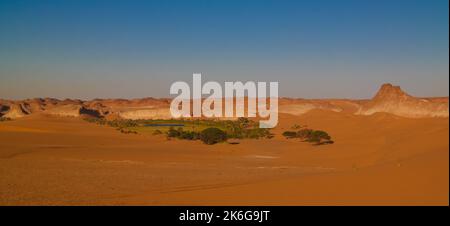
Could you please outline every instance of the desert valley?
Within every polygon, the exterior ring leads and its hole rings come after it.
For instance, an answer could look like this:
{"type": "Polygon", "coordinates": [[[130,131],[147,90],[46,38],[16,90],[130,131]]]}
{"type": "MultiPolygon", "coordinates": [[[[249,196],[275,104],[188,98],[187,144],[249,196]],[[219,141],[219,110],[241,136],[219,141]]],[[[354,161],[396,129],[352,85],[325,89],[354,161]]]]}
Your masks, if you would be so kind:
{"type": "Polygon", "coordinates": [[[270,130],[271,138],[247,139],[235,139],[237,143],[223,142],[212,145],[204,145],[200,140],[171,139],[165,135],[166,130],[156,134],[154,128],[118,128],[91,122],[95,120],[135,122],[141,120],[171,120],[169,109],[170,99],[145,98],[141,99],[96,99],[88,101],[81,100],[42,98],[22,100],[0,100],[0,205],[353,205],[449,205],[449,97],[428,98],[411,96],[397,86],[385,83],[373,98],[368,100],[332,99],[303,99],[283,98],[279,99],[279,123],[276,128],[270,130]],[[311,128],[325,131],[333,138],[333,144],[316,145],[297,139],[286,139],[285,133],[300,128],[311,128]]]}

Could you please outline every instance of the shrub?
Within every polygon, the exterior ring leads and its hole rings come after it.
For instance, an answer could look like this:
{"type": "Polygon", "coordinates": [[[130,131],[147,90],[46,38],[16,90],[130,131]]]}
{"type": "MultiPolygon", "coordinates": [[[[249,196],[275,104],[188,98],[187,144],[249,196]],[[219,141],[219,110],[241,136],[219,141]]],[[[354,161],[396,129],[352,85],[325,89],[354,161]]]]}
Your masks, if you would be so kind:
{"type": "Polygon", "coordinates": [[[239,123],[240,122],[228,122],[227,127],[226,125],[228,132],[229,130],[229,136],[233,138],[243,138],[243,131],[244,131],[241,127],[239,123]]]}
{"type": "Polygon", "coordinates": [[[180,131],[178,130],[176,130],[172,127],[170,127],[167,133],[167,136],[170,137],[179,137],[180,135],[180,131]]]}
{"type": "Polygon", "coordinates": [[[246,130],[246,138],[256,139],[263,138],[272,138],[273,136],[274,135],[270,133],[269,129],[261,128],[256,128],[252,129],[246,130]]]}
{"type": "Polygon", "coordinates": [[[307,141],[310,142],[315,142],[316,144],[320,144],[323,140],[328,141],[332,138],[328,135],[329,134],[323,131],[317,130],[315,132],[314,130],[308,138],[307,141]]]}
{"type": "Polygon", "coordinates": [[[220,122],[220,123],[226,130],[227,138],[243,139],[246,138],[254,139],[265,138],[273,138],[273,134],[271,134],[269,129],[263,128],[259,128],[259,123],[256,122],[244,117],[241,117],[234,121],[230,120],[220,122]]]}
{"type": "Polygon", "coordinates": [[[251,121],[247,118],[243,117],[239,117],[237,121],[238,124],[241,129],[246,128],[247,128],[251,125],[251,121]]]}
{"type": "Polygon", "coordinates": [[[333,144],[335,142],[331,140],[331,137],[327,132],[319,130],[306,129],[302,129],[296,132],[292,131],[285,131],[282,135],[289,139],[292,138],[299,138],[306,142],[315,143],[315,145],[333,144]]]}
{"type": "Polygon", "coordinates": [[[210,145],[225,141],[227,138],[227,134],[223,131],[217,128],[213,127],[203,130],[200,134],[200,138],[205,144],[209,144],[210,145]]]}
{"type": "Polygon", "coordinates": [[[284,131],[282,135],[287,138],[289,139],[292,138],[296,138],[297,136],[297,132],[291,131],[284,131]]]}
{"type": "Polygon", "coordinates": [[[197,140],[199,137],[198,133],[197,133],[193,131],[182,131],[180,134],[179,138],[181,139],[192,140],[197,140]]]}
{"type": "Polygon", "coordinates": [[[299,138],[306,139],[308,139],[310,137],[313,132],[313,130],[311,129],[303,129],[298,131],[296,136],[299,138]]]}
{"type": "Polygon", "coordinates": [[[197,132],[193,131],[185,131],[181,128],[175,129],[172,127],[168,129],[167,135],[169,138],[173,138],[171,137],[188,140],[198,140],[200,136],[197,132]]]}

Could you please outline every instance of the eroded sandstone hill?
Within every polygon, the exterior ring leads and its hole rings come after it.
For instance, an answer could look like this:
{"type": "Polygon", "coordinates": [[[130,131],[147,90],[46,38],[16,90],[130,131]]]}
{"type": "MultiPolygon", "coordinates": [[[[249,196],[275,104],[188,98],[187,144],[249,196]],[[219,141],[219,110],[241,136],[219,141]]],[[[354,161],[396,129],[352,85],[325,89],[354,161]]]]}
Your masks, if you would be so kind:
{"type": "MultiPolygon", "coordinates": [[[[37,98],[17,101],[5,100],[0,99],[0,117],[16,118],[23,117],[34,114],[48,114],[61,116],[82,117],[104,117],[110,119],[115,119],[119,118],[128,119],[167,119],[171,118],[169,107],[171,99],[166,99],[146,98],[129,100],[125,99],[96,99],[88,101],[65,99],[67,100],[60,100],[52,98],[37,98]]],[[[329,99],[311,100],[305,99],[283,98],[279,98],[279,112],[285,114],[300,115],[315,109],[361,115],[369,115],[381,112],[409,118],[438,117],[449,117],[449,97],[435,98],[420,98],[414,97],[402,91],[400,87],[389,84],[383,84],[380,89],[373,99],[369,100],[329,99]]]]}
{"type": "Polygon", "coordinates": [[[379,112],[389,113],[400,116],[413,118],[432,117],[449,117],[449,105],[448,98],[444,99],[445,98],[420,98],[414,97],[406,93],[398,86],[394,86],[390,84],[384,84],[380,89],[373,99],[361,105],[360,109],[355,114],[370,115],[379,112]]]}

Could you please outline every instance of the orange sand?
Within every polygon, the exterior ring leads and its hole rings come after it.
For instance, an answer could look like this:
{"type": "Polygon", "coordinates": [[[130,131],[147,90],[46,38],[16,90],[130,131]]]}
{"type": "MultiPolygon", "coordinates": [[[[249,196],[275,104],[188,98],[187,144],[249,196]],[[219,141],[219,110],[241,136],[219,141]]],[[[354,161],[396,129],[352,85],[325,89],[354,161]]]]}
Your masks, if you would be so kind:
{"type": "Polygon", "coordinates": [[[12,121],[0,122],[0,205],[355,205],[449,205],[449,119],[408,119],[386,114],[363,116],[327,111],[313,110],[301,116],[281,115],[278,127],[274,130],[275,138],[270,140],[245,140],[238,145],[222,144],[208,146],[199,142],[168,140],[163,136],[122,134],[109,127],[88,123],[78,118],[65,118],[53,116],[33,115],[12,121]],[[328,146],[314,146],[294,140],[286,140],[280,134],[295,124],[307,125],[311,128],[325,130],[331,134],[336,143],[328,146]]]}

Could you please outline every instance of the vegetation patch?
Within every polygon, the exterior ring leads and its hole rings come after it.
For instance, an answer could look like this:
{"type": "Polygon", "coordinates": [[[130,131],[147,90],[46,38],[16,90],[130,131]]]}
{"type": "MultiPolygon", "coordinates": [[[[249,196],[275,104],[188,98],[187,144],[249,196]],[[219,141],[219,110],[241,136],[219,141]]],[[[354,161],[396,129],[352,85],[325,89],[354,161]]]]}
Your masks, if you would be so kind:
{"type": "Polygon", "coordinates": [[[227,133],[217,128],[211,127],[213,128],[208,128],[204,130],[200,133],[200,140],[204,141],[202,142],[210,145],[225,141],[227,138],[227,133]]]}
{"type": "Polygon", "coordinates": [[[86,118],[85,120],[89,122],[113,127],[125,134],[134,134],[165,135],[169,138],[174,138],[186,140],[201,140],[206,144],[213,144],[222,142],[228,139],[232,139],[236,140],[241,139],[269,139],[273,137],[269,129],[260,128],[258,123],[247,118],[240,118],[236,120],[218,120],[198,119],[194,120],[190,119],[149,120],[108,120],[101,118],[86,118]]]}
{"type": "Polygon", "coordinates": [[[222,142],[227,140],[227,133],[224,131],[218,128],[212,127],[205,129],[200,132],[191,131],[187,131],[182,128],[180,128],[176,129],[171,127],[168,131],[167,133],[167,137],[170,138],[176,138],[186,140],[200,140],[204,143],[210,145],[222,142]]]}
{"type": "Polygon", "coordinates": [[[297,138],[295,139],[300,139],[305,142],[313,143],[315,145],[320,145],[333,144],[334,142],[331,137],[327,132],[320,130],[304,129],[300,129],[302,130],[294,131],[284,131],[282,135],[288,139],[292,139],[297,138]]]}

